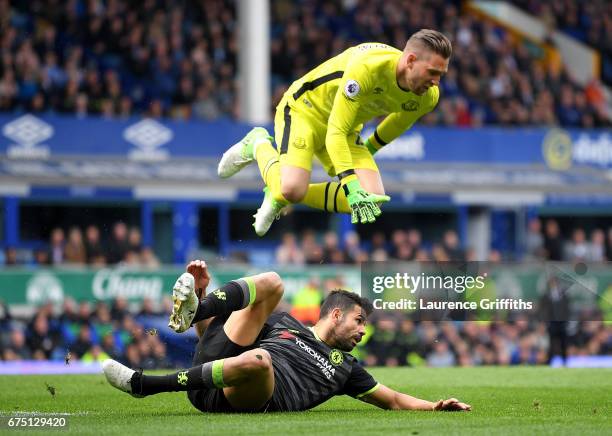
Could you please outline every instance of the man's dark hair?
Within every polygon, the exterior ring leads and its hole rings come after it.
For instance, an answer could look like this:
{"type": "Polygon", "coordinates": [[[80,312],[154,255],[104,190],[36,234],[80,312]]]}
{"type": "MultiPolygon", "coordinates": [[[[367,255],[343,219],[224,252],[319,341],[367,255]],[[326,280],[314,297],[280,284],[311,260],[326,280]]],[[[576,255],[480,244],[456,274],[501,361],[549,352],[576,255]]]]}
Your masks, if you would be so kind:
{"type": "Polygon", "coordinates": [[[358,294],[342,289],[335,289],[337,290],[332,290],[322,303],[320,311],[320,318],[326,317],[334,308],[338,308],[343,312],[350,311],[356,305],[362,308],[368,317],[372,313],[373,307],[369,300],[358,295],[358,294]]]}
{"type": "Polygon", "coordinates": [[[416,45],[420,45],[428,50],[441,56],[445,59],[451,58],[452,50],[452,45],[449,39],[443,34],[435,30],[427,29],[421,29],[410,37],[406,45],[407,47],[416,45]]]}

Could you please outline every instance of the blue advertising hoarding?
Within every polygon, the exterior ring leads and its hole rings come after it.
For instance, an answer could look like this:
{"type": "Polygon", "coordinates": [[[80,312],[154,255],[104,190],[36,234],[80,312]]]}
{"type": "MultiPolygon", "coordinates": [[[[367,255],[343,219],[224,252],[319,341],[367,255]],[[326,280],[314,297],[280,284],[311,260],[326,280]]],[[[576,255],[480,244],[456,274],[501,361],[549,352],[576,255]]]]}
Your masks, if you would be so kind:
{"type": "MultiPolygon", "coordinates": [[[[229,145],[237,142],[251,126],[226,119],[210,122],[140,119],[108,120],[100,118],[81,119],[50,115],[39,116],[26,115],[0,115],[2,134],[0,138],[0,157],[18,159],[81,156],[92,158],[120,157],[136,161],[161,161],[169,159],[219,157],[229,145]]],[[[612,169],[612,138],[610,130],[569,130],[537,128],[486,128],[474,129],[452,128],[429,128],[417,126],[396,140],[377,155],[377,161],[403,160],[427,163],[487,163],[495,165],[530,164],[541,164],[555,170],[565,170],[578,166],[612,169]]],[[[366,129],[363,136],[367,136],[371,129],[366,129]]]]}
{"type": "MultiPolygon", "coordinates": [[[[256,166],[248,167],[229,181],[217,178],[216,167],[222,153],[245,134],[252,126],[226,119],[210,122],[143,119],[74,118],[66,116],[21,114],[0,116],[0,194],[22,197],[50,197],[54,196],[80,198],[120,193],[121,198],[158,198],[231,201],[242,197],[245,192],[261,192],[261,181],[256,166]]],[[[416,126],[375,155],[387,190],[397,202],[411,203],[424,195],[446,195],[454,204],[493,204],[507,201],[499,193],[509,193],[511,204],[545,204],[552,198],[569,199],[558,195],[567,194],[588,202],[590,197],[596,198],[598,204],[612,195],[612,133],[609,129],[589,130],[569,130],[537,128],[432,128],[416,126]],[[489,191],[479,197],[470,194],[475,191],[489,191]]],[[[325,180],[328,176],[316,164],[313,169],[313,180],[325,180]]],[[[371,133],[373,128],[365,128],[363,138],[371,133]]]]}

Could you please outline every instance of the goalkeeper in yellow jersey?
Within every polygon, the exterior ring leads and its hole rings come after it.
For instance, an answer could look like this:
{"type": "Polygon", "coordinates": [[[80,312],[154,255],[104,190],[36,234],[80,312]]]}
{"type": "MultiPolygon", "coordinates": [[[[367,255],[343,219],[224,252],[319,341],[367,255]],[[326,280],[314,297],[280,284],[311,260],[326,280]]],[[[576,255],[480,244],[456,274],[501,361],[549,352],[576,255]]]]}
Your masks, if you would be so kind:
{"type": "Polygon", "coordinates": [[[352,47],[323,63],[292,84],[277,107],[275,119],[275,136],[277,148],[273,148],[273,139],[264,128],[256,127],[244,138],[225,152],[218,166],[218,175],[223,178],[230,177],[253,161],[257,161],[264,183],[264,201],[255,216],[254,230],[260,237],[265,234],[287,204],[296,203],[331,212],[351,213],[353,223],[373,223],[381,213],[380,204],[391,200],[385,195],[382,180],[373,156],[379,149],[395,139],[412,126],[416,120],[433,109],[438,102],[440,77],[447,71],[452,49],[450,41],[442,34],[433,30],[423,29],[412,35],[402,51],[381,43],[367,43],[352,47]],[[331,177],[338,177],[338,182],[310,183],[313,155],[317,158],[331,177]],[[380,116],[386,116],[371,136],[363,141],[359,135],[364,123],[380,116]]]}

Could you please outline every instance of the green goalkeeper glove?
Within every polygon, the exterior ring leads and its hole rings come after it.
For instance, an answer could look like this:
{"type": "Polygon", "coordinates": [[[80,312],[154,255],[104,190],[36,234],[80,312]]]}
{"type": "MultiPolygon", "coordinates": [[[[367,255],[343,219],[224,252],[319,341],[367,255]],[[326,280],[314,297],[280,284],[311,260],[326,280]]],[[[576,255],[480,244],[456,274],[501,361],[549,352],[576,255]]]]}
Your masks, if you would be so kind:
{"type": "Polygon", "coordinates": [[[369,140],[369,139],[370,138],[366,139],[365,143],[364,143],[371,155],[373,156],[376,152],[380,150],[381,149],[376,148],[369,140]]]}
{"type": "Polygon", "coordinates": [[[382,214],[381,210],[378,204],[390,201],[390,197],[385,195],[380,195],[369,193],[362,188],[358,180],[354,179],[342,185],[344,189],[351,211],[351,222],[354,224],[361,222],[362,224],[375,222],[376,218],[382,214]]]}

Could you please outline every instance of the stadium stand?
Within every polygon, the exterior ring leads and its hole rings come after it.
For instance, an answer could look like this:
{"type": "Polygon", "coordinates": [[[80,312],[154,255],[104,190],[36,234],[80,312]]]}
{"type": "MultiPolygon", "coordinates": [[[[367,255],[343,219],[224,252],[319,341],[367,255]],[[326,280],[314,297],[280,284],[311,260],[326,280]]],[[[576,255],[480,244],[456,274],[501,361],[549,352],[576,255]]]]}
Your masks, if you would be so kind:
{"type": "Polygon", "coordinates": [[[602,0],[583,2],[575,0],[568,0],[557,2],[546,2],[538,0],[512,0],[513,3],[541,19],[552,29],[556,28],[577,39],[588,44],[599,51],[603,58],[602,67],[602,78],[608,84],[612,84],[612,39],[610,35],[612,28],[612,8],[609,2],[602,0]]]}
{"type": "MultiPolygon", "coordinates": [[[[430,125],[477,127],[485,124],[514,125],[556,125],[586,127],[609,125],[610,121],[603,115],[600,98],[590,95],[598,92],[580,88],[561,66],[544,64],[544,51],[527,40],[521,40],[505,29],[490,22],[480,20],[461,9],[461,1],[436,0],[432,2],[372,1],[342,2],[306,1],[287,7],[287,2],[274,2],[273,53],[272,67],[276,84],[275,95],[278,101],[288,84],[325,59],[352,45],[365,41],[379,41],[402,49],[408,35],[423,27],[440,29],[452,38],[454,53],[448,73],[442,82],[442,97],[439,107],[422,121],[430,125]]],[[[604,10],[604,16],[610,21],[609,8],[604,10]]]]}
{"type": "Polygon", "coordinates": [[[215,0],[204,3],[183,2],[179,3],[147,1],[143,4],[117,0],[105,2],[56,1],[52,2],[38,1],[8,2],[0,1],[2,54],[0,65],[0,111],[16,111],[73,113],[78,116],[127,117],[134,113],[144,113],[153,117],[170,116],[180,118],[196,117],[205,119],[234,114],[234,78],[236,69],[235,14],[232,2],[215,0]]]}
{"type": "MultiPolygon", "coordinates": [[[[134,3],[115,0],[107,2],[55,2],[57,7],[43,7],[43,2],[2,2],[0,81],[0,111],[16,111],[73,113],[79,116],[126,117],[136,112],[155,117],[210,119],[236,115],[235,87],[236,59],[235,12],[233,2],[217,0],[206,2],[206,8],[197,3],[146,2],[142,7],[134,3]]],[[[277,102],[288,84],[325,59],[358,42],[376,40],[401,48],[410,34],[422,27],[438,28],[450,36],[455,46],[455,55],[443,84],[443,98],[438,109],[423,121],[429,125],[476,126],[487,124],[512,125],[556,125],[582,127],[610,125],[601,108],[601,94],[594,83],[588,88],[579,87],[560,65],[546,66],[542,49],[489,22],[482,22],[461,9],[461,2],[448,0],[406,2],[394,1],[327,2],[321,1],[273,2],[272,55],[273,85],[277,102]]],[[[561,28],[592,43],[601,51],[610,50],[605,31],[611,21],[609,9],[599,2],[585,8],[572,1],[549,7],[543,2],[518,2],[531,10],[560,22],[561,28]],[[565,13],[567,8],[580,8],[581,14],[565,13]],[[580,22],[564,23],[577,15],[580,22]]]]}
{"type": "MultiPolygon", "coordinates": [[[[330,231],[320,234],[311,229],[306,229],[297,240],[295,233],[284,233],[275,250],[275,260],[277,265],[357,264],[370,261],[400,260],[405,261],[446,261],[479,261],[471,249],[464,250],[459,249],[456,231],[449,229],[436,240],[422,240],[421,230],[414,228],[399,228],[387,235],[381,231],[375,233],[369,241],[362,241],[357,233],[351,232],[346,235],[344,241],[339,241],[336,232],[330,231]]],[[[119,222],[114,225],[115,233],[106,241],[100,241],[99,230],[95,225],[87,226],[85,242],[80,227],[71,227],[69,233],[73,237],[65,241],[63,228],[52,229],[48,249],[41,248],[32,252],[26,250],[18,252],[14,247],[6,247],[0,259],[0,265],[30,265],[37,266],[60,265],[89,265],[98,267],[117,264],[150,268],[158,267],[160,263],[151,247],[145,247],[139,242],[140,229],[133,227],[121,237],[125,223],[119,222]]],[[[582,227],[572,227],[561,233],[558,221],[552,218],[543,220],[534,217],[527,225],[526,245],[523,251],[523,260],[538,260],[598,262],[612,261],[612,228],[591,228],[588,232],[582,227]]],[[[511,260],[510,256],[504,253],[493,253],[488,260],[511,260]]],[[[238,262],[245,261],[240,255],[232,260],[238,262]]]]}
{"type": "MultiPolygon", "coordinates": [[[[227,0],[196,2],[106,0],[102,1],[0,1],[0,113],[62,114],[76,119],[95,118],[123,120],[134,117],[210,120],[237,116],[236,82],[237,50],[235,1],[227,0]]],[[[455,50],[449,72],[442,82],[442,97],[438,109],[423,119],[422,125],[467,128],[557,126],[572,128],[609,128],[598,82],[581,87],[560,64],[547,64],[542,48],[489,21],[477,19],[456,0],[344,0],[272,1],[272,82],[276,104],[289,83],[325,59],[357,43],[375,40],[401,48],[410,34],[423,27],[438,28],[451,37],[455,50]]],[[[33,309],[33,314],[12,314],[9,305],[0,304],[0,360],[65,360],[98,361],[110,356],[138,369],[189,365],[185,342],[163,332],[170,303],[167,298],[155,302],[145,299],[135,307],[119,297],[110,303],[67,300],[61,306],[46,304],[33,309]]],[[[545,323],[530,320],[436,323],[380,314],[372,319],[367,337],[356,352],[369,365],[449,366],[543,364],[551,359],[551,336],[545,323]]],[[[462,247],[455,228],[433,229],[429,223],[404,225],[375,230],[368,238],[354,232],[337,233],[337,223],[325,223],[324,228],[292,230],[271,243],[275,264],[284,267],[328,265],[358,265],[368,261],[402,260],[479,261],[471,247],[462,247]]],[[[47,240],[35,247],[4,246],[0,253],[0,265],[7,270],[24,266],[40,272],[46,268],[119,266],[159,269],[159,254],[141,240],[143,228],[106,218],[95,222],[68,222],[44,232],[47,240]]],[[[528,220],[524,247],[517,250],[491,250],[487,260],[544,260],[599,263],[612,260],[612,228],[607,215],[595,221],[543,215],[528,220]]],[[[609,82],[612,76],[611,47],[612,7],[606,2],[515,0],[515,4],[602,52],[602,79],[609,82]]],[[[568,356],[612,354],[612,331],[597,312],[568,325],[568,356]]],[[[331,290],[344,285],[341,279],[312,280],[282,307],[311,324],[316,317],[320,300],[331,290]]],[[[254,257],[236,250],[220,261],[248,264],[254,257]]]]}
{"type": "Polygon", "coordinates": [[[160,262],[150,246],[143,246],[140,229],[135,226],[128,229],[125,223],[120,221],[113,224],[113,230],[107,239],[101,240],[99,227],[92,224],[83,229],[75,225],[65,230],[59,227],[52,229],[47,246],[42,246],[34,250],[22,250],[18,252],[14,247],[6,247],[0,263],[6,265],[59,266],[63,265],[82,266],[89,265],[97,267],[120,264],[126,266],[136,266],[148,268],[153,268],[159,266],[160,262]]]}
{"type": "MultiPolygon", "coordinates": [[[[31,318],[23,319],[13,318],[7,305],[1,304],[0,356],[6,361],[33,359],[64,361],[68,354],[75,361],[101,361],[109,356],[136,368],[165,368],[189,363],[190,357],[182,347],[185,339],[163,333],[151,326],[165,324],[170,302],[167,297],[159,307],[146,299],[138,310],[131,311],[124,307],[125,302],[118,298],[110,305],[99,301],[94,307],[88,302],[75,303],[71,298],[66,300],[58,312],[51,303],[39,307],[31,318]]],[[[358,354],[368,365],[405,366],[454,366],[544,364],[549,360],[550,340],[545,323],[522,318],[509,322],[485,322],[481,321],[449,322],[413,321],[407,318],[380,313],[376,315],[368,327],[368,333],[357,349],[358,354]]],[[[612,353],[612,332],[599,320],[585,319],[571,324],[568,335],[568,356],[603,355],[612,353]]],[[[317,317],[303,310],[293,310],[293,314],[309,324],[317,317]]],[[[320,285],[318,290],[311,281],[308,292],[325,295],[326,291],[320,285]]],[[[329,282],[323,286],[334,286],[338,283],[329,282]]],[[[190,336],[188,341],[195,342],[195,336],[190,336]]]]}

